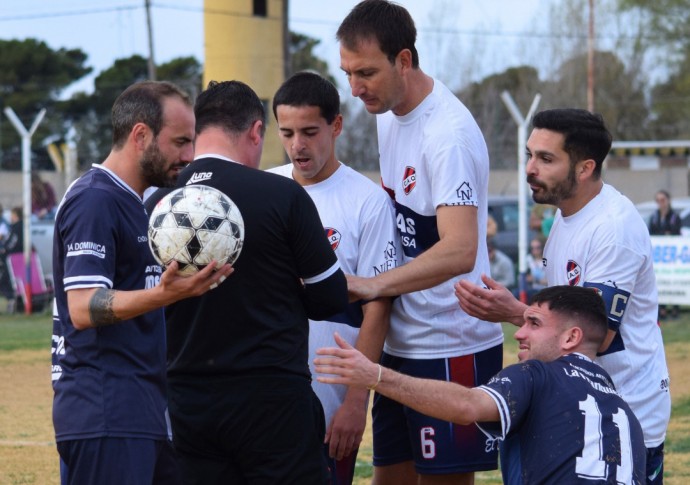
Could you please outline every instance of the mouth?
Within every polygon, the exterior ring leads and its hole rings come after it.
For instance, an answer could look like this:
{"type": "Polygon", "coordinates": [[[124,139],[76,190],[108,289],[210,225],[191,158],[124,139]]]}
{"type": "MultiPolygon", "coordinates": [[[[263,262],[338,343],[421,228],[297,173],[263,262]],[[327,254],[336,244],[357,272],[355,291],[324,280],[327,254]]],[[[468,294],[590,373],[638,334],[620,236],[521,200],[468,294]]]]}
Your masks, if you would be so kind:
{"type": "Polygon", "coordinates": [[[295,164],[302,168],[310,164],[311,158],[307,157],[295,157],[293,160],[295,164]]]}

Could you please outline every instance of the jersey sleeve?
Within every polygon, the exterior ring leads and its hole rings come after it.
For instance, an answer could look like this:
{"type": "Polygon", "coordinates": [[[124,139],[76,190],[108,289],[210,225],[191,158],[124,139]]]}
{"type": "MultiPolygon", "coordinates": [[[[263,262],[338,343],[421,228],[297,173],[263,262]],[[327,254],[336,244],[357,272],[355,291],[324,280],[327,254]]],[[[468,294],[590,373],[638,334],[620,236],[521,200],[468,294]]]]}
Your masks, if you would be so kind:
{"type": "Polygon", "coordinates": [[[64,261],[64,285],[65,291],[76,289],[101,287],[112,288],[115,272],[115,240],[117,215],[112,209],[112,203],[102,190],[86,190],[73,198],[61,210],[58,230],[61,236],[64,261]]]}
{"type": "Polygon", "coordinates": [[[509,433],[519,427],[526,417],[529,411],[531,402],[539,388],[539,383],[543,375],[539,370],[542,364],[537,361],[527,361],[507,367],[501,371],[486,384],[477,388],[485,392],[495,401],[501,421],[497,423],[478,423],[478,427],[491,437],[505,440],[509,433]]]}
{"type": "Polygon", "coordinates": [[[321,320],[344,310],[348,302],[346,280],[336,256],[324,232],[322,224],[316,208],[312,200],[303,188],[295,183],[296,189],[295,196],[291,210],[289,227],[291,231],[291,240],[299,275],[304,283],[303,301],[309,318],[315,320],[321,320]]]}
{"type": "Polygon", "coordinates": [[[432,198],[434,207],[445,206],[471,206],[478,207],[478,195],[479,189],[478,172],[472,155],[469,149],[453,139],[449,140],[438,140],[442,147],[433,151],[428,151],[425,157],[429,165],[428,172],[432,177],[432,198]]]}

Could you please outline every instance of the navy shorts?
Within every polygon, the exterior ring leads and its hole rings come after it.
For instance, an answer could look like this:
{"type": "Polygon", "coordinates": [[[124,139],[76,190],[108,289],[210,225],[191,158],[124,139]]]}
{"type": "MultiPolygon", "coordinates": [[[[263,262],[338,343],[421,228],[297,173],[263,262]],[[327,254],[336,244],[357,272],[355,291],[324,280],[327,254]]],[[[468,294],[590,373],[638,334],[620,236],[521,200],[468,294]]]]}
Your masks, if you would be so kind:
{"type": "Polygon", "coordinates": [[[663,485],[664,463],[664,442],[656,448],[647,448],[646,459],[646,467],[647,485],[663,485]]]}
{"type": "MultiPolygon", "coordinates": [[[[443,421],[423,415],[377,393],[374,397],[372,413],[373,423],[374,466],[387,466],[413,460],[418,474],[453,474],[496,469],[498,453],[494,441],[490,439],[474,424],[464,426],[443,421]]],[[[396,357],[383,353],[381,364],[404,374],[417,377],[455,382],[468,387],[473,387],[484,384],[502,368],[503,348],[502,344],[475,354],[451,358],[416,360],[396,357]]]]}
{"type": "Polygon", "coordinates": [[[352,485],[354,478],[354,474],[358,449],[355,449],[350,455],[344,456],[341,460],[337,460],[329,456],[329,443],[324,443],[324,451],[330,475],[330,481],[329,485],[352,485]]]}
{"type": "Polygon", "coordinates": [[[182,483],[181,476],[172,447],[167,440],[138,439],[134,438],[96,438],[90,439],[57,442],[57,447],[60,458],[61,485],[87,485],[91,484],[108,485],[177,485],[182,483]]]}

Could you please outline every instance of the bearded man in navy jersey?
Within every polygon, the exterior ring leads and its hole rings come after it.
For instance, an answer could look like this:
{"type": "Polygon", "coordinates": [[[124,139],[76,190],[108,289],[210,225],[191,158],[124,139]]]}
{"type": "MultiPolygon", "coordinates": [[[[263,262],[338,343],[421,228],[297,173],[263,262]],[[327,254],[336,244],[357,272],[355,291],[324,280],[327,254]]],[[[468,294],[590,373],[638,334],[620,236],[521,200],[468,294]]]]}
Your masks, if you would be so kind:
{"type": "Polygon", "coordinates": [[[148,217],[141,197],[148,186],[168,186],[174,183],[180,170],[192,160],[195,119],[189,97],[172,83],[147,81],[132,85],[117,98],[112,109],[113,145],[111,152],[102,164],[97,164],[70,186],[57,211],[54,240],[54,269],[56,302],[54,306],[52,346],[53,418],[63,484],[126,484],[130,485],[177,484],[180,480],[168,438],[165,371],[166,361],[164,314],[162,307],[183,298],[200,295],[219,284],[233,270],[228,264],[215,271],[215,262],[192,277],[178,277],[176,262],[164,271],[151,254],[147,241],[148,217]]]}

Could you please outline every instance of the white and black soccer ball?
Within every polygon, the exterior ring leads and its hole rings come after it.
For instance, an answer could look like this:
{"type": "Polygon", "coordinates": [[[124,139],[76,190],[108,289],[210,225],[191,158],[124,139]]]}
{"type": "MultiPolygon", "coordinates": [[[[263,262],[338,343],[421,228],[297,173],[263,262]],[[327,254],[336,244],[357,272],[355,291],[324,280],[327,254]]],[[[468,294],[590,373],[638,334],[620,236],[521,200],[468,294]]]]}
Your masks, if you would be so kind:
{"type": "Polygon", "coordinates": [[[244,223],[240,211],[229,197],[217,189],[203,185],[191,185],[174,190],[161,199],[154,208],[149,218],[148,239],[151,250],[156,260],[166,268],[172,261],[178,261],[180,274],[191,275],[202,269],[213,260],[218,261],[218,266],[234,263],[240,255],[244,238],[244,223]]]}

